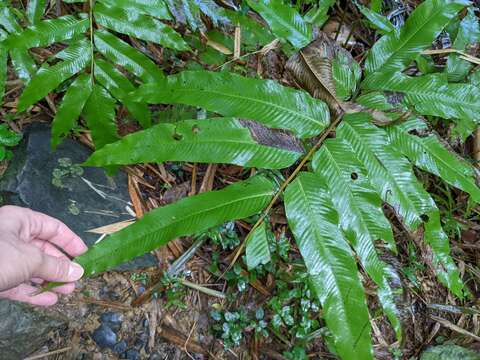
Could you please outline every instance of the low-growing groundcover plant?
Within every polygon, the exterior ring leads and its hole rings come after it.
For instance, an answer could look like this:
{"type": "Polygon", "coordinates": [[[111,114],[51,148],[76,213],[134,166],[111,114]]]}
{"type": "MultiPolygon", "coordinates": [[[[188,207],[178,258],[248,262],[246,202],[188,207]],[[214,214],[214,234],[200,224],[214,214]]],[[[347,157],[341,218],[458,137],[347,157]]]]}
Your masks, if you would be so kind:
{"type": "MultiPolygon", "coordinates": [[[[56,146],[83,118],[97,149],[84,165],[113,169],[121,165],[155,162],[223,163],[262,170],[258,174],[217,191],[202,193],[153,210],[132,225],[106,238],[75,260],[85,268],[85,276],[98,274],[161,246],[178,237],[194,235],[231,221],[262,214],[244,241],[247,267],[252,270],[271,261],[267,216],[273,202],[283,200],[288,223],[306,267],[309,283],[321,307],[321,317],[329,331],[331,350],[344,359],[373,359],[371,328],[362,277],[367,276],[375,283],[378,299],[400,342],[403,335],[391,268],[381,258],[383,253],[397,253],[392,227],[383,210],[387,204],[408,232],[416,235],[431,252],[431,261],[439,281],[460,299],[470,295],[450,254],[449,242],[436,203],[418,179],[417,171],[428,172],[469,195],[472,203],[480,202],[477,169],[449,149],[430,127],[433,121],[452,123],[463,140],[478,127],[480,108],[480,74],[466,52],[479,43],[480,29],[472,4],[464,0],[427,0],[420,3],[399,28],[380,13],[379,1],[357,5],[368,25],[377,30],[378,38],[360,65],[351,54],[317,29],[322,26],[334,1],[307,4],[307,13],[283,0],[247,0],[236,10],[220,8],[216,3],[193,0],[106,0],[72,1],[75,14],[43,20],[47,0],[30,0],[24,13],[5,1],[0,6],[0,89],[4,89],[8,60],[25,87],[18,102],[18,111],[24,111],[53,92],[64,94],[53,120],[52,145],[56,146]],[[181,8],[187,28],[203,33],[201,18],[207,16],[215,26],[239,25],[251,36],[244,39],[246,47],[279,39],[289,59],[286,66],[298,88],[225,70],[182,70],[167,76],[148,55],[148,42],[157,44],[167,51],[192,52],[196,46],[171,27],[181,8]],[[205,109],[209,118],[153,123],[151,109],[160,104],[181,104],[205,109]],[[443,68],[436,67],[427,51],[443,30],[451,33],[453,50],[443,68]],[[119,138],[116,125],[116,109],[120,103],[144,130],[119,138]],[[31,49],[57,47],[56,55],[38,62],[31,49]],[[274,181],[268,170],[295,169],[285,181],[274,181]],[[275,139],[287,139],[287,145],[261,139],[258,129],[275,139]],[[246,15],[248,9],[257,13],[266,26],[246,15]]],[[[240,313],[215,313],[216,318],[229,324],[228,342],[238,339],[238,327],[246,326],[247,319],[240,313]]]]}

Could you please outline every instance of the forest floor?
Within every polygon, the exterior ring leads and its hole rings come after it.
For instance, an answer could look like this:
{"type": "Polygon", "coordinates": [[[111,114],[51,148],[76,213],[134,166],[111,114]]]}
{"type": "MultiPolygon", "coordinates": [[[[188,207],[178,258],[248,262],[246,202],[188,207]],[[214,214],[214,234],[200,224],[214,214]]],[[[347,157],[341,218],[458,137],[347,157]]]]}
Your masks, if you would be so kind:
{"type": "MultiPolygon", "coordinates": [[[[75,293],[62,299],[56,309],[71,319],[69,327],[53,333],[50,341],[35,354],[53,359],[197,359],[301,359],[301,348],[311,360],[335,358],[328,349],[319,313],[315,309],[315,301],[309,292],[298,249],[294,246],[282,202],[273,206],[270,218],[271,232],[279,245],[272,251],[277,265],[248,273],[241,265],[229,267],[240,245],[256,219],[234,222],[213,230],[200,247],[193,238],[180,238],[155,251],[158,267],[136,272],[111,272],[80,281],[79,288],[75,293]],[[173,275],[167,275],[173,263],[193,247],[192,253],[173,275]],[[308,346],[298,345],[299,333],[310,333],[308,346]],[[279,326],[275,329],[271,324],[276,318],[279,326]]],[[[430,264],[431,255],[422,243],[420,234],[409,234],[396,219],[391,208],[385,207],[385,212],[393,224],[399,254],[383,258],[395,271],[402,294],[397,298],[404,329],[404,340],[400,345],[384,316],[373,311],[371,321],[376,359],[405,359],[418,357],[429,345],[452,343],[480,351],[480,313],[478,299],[480,283],[480,211],[478,207],[471,209],[465,194],[452,188],[430,175],[418,173],[425,186],[433,194],[440,209],[445,228],[450,237],[452,255],[474,296],[462,302],[449,293],[437,280],[430,264]]],[[[236,166],[166,163],[130,166],[124,168],[128,175],[132,209],[138,218],[153,209],[192,195],[224,187],[248,176],[250,172],[236,166]]],[[[350,28],[359,15],[353,3],[342,8],[335,7],[323,31],[340,44],[345,45],[356,59],[361,61],[370,45],[375,41],[374,33],[363,27],[350,28]]],[[[286,55],[273,45],[269,48],[243,57],[231,65],[238,71],[294,86],[285,69],[286,55]]],[[[49,98],[49,102],[36,105],[27,117],[13,116],[21,86],[10,71],[5,102],[0,109],[1,117],[14,119],[9,123],[13,130],[21,132],[27,124],[38,121],[47,122],[53,117],[55,97],[49,98]]],[[[200,58],[184,58],[166,54],[152,46],[148,50],[167,72],[175,72],[194,64],[213,70],[219,65],[203,63],[200,58]]],[[[198,117],[198,109],[186,106],[151,107],[171,121],[198,117]]],[[[463,156],[472,156],[475,138],[469,138],[465,144],[451,140],[450,146],[463,156]]],[[[137,131],[138,127],[119,111],[117,122],[122,135],[137,131]]],[[[365,277],[364,284],[370,309],[379,309],[373,283],[365,277]]],[[[439,123],[435,130],[445,139],[450,139],[450,128],[439,123]]],[[[92,146],[88,133],[80,132],[75,137],[83,143],[92,146]]],[[[42,50],[36,55],[46,59],[58,49],[42,50]]],[[[114,224],[103,231],[107,233],[122,225],[114,224]]],[[[285,177],[292,173],[291,169],[283,172],[285,177]]]]}

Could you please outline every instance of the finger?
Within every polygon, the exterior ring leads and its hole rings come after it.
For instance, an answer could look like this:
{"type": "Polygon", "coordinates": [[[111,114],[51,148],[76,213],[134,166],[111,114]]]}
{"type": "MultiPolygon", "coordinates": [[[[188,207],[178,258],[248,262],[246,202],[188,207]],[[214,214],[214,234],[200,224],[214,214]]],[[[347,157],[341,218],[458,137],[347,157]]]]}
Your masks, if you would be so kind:
{"type": "Polygon", "coordinates": [[[26,215],[24,218],[27,223],[28,228],[30,232],[30,239],[35,238],[50,242],[62,249],[71,256],[77,256],[82,254],[88,249],[84,242],[72,231],[63,223],[60,221],[44,214],[26,209],[26,215]]]}
{"type": "Polygon", "coordinates": [[[36,239],[31,242],[34,245],[41,250],[46,254],[54,257],[61,258],[69,260],[69,259],[66,255],[53,245],[50,243],[46,241],[36,239]]]}
{"type": "Polygon", "coordinates": [[[4,298],[16,301],[18,301],[38,306],[49,306],[54,305],[58,301],[58,297],[55,293],[51,292],[46,292],[38,294],[38,289],[32,286],[24,284],[22,284],[14,288],[0,293],[0,298],[4,298]]]}
{"type": "MultiPolygon", "coordinates": [[[[50,243],[40,240],[35,240],[31,242],[46,254],[54,257],[64,259],[69,261],[65,254],[63,253],[50,243]]],[[[75,289],[75,283],[68,283],[66,284],[52,288],[51,291],[61,294],[68,294],[72,293],[75,289]]],[[[30,279],[33,283],[40,284],[45,280],[37,278],[30,279]]]]}
{"type": "Polygon", "coordinates": [[[33,270],[32,277],[37,277],[48,281],[61,282],[74,282],[80,279],[83,275],[84,270],[80,265],[65,258],[61,258],[52,256],[42,253],[41,256],[41,260],[33,270]]]}

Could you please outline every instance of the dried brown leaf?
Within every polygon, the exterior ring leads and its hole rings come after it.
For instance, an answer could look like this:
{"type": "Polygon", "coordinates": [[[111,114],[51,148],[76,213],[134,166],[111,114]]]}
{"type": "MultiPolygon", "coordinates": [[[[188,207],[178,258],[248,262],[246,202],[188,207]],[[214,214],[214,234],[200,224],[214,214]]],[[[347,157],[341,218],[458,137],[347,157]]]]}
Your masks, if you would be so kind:
{"type": "Polygon", "coordinates": [[[338,99],[336,93],[336,89],[333,77],[332,63],[337,54],[342,53],[353,62],[353,59],[350,53],[338,45],[324,33],[319,33],[319,37],[290,58],[287,63],[286,66],[295,79],[297,83],[314,97],[325,101],[333,113],[337,115],[341,113],[343,109],[343,102],[338,99]]]}

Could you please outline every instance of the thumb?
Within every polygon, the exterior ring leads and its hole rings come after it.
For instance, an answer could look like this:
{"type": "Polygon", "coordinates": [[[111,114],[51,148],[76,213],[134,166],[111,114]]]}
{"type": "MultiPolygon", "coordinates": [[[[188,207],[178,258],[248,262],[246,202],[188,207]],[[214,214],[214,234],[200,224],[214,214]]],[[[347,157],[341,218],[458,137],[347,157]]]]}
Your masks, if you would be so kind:
{"type": "Polygon", "coordinates": [[[82,267],[78,264],[71,261],[67,258],[63,258],[55,257],[49,255],[43,254],[41,263],[37,267],[34,271],[33,277],[38,277],[44,280],[50,281],[61,282],[73,282],[79,280],[83,275],[84,271],[82,267]]]}

